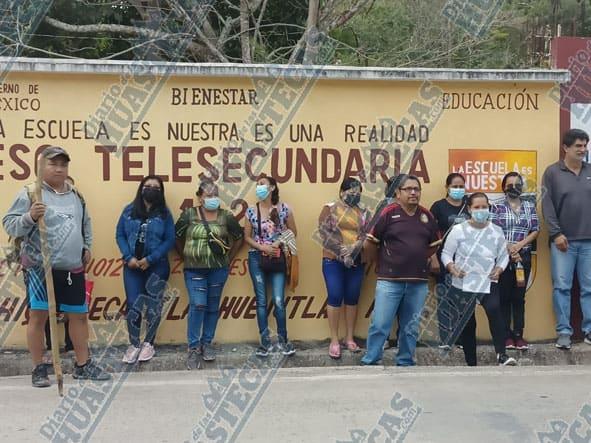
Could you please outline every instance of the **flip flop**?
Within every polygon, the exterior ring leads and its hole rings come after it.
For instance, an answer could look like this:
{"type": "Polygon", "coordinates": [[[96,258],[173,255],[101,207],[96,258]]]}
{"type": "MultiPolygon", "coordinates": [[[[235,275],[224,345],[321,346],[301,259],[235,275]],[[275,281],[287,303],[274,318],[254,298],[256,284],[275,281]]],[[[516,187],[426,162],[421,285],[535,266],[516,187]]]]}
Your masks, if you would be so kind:
{"type": "Polygon", "coordinates": [[[361,351],[361,349],[354,340],[349,342],[345,342],[346,349],[353,353],[357,353],[361,351]]]}
{"type": "Polygon", "coordinates": [[[335,344],[331,344],[329,347],[329,356],[333,359],[340,359],[341,357],[340,345],[337,343],[335,344]]]}

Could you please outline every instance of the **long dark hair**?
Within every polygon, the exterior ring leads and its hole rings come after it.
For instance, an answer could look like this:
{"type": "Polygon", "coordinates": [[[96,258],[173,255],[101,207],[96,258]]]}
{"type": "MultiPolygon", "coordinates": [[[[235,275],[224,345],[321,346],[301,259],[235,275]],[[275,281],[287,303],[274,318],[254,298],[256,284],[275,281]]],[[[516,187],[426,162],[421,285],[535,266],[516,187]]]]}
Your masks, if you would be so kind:
{"type": "Polygon", "coordinates": [[[132,209],[131,214],[132,218],[143,219],[153,216],[160,215],[163,219],[167,215],[168,209],[166,205],[163,182],[161,178],[155,175],[148,175],[141,180],[138,187],[134,201],[132,203],[132,209]],[[149,212],[147,209],[142,196],[142,190],[145,184],[148,180],[154,180],[158,181],[162,194],[162,199],[159,205],[153,205],[149,212]]]}
{"type": "MultiPolygon", "coordinates": [[[[277,205],[279,202],[279,190],[277,182],[274,178],[270,176],[265,175],[261,177],[268,181],[270,186],[274,186],[274,189],[271,194],[271,202],[273,206],[277,205]]],[[[269,212],[269,219],[276,225],[274,226],[279,226],[280,220],[278,212],[275,207],[269,212]]]]}

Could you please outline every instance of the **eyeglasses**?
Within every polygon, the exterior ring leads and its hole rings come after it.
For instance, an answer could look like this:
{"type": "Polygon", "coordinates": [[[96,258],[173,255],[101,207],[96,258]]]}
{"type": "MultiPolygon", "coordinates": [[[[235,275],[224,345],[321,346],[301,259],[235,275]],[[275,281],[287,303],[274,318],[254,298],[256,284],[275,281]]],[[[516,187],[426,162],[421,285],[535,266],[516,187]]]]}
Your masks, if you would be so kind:
{"type": "Polygon", "coordinates": [[[401,190],[399,191],[404,191],[410,193],[420,193],[421,191],[422,190],[418,187],[407,187],[403,188],[398,188],[401,190]]]}

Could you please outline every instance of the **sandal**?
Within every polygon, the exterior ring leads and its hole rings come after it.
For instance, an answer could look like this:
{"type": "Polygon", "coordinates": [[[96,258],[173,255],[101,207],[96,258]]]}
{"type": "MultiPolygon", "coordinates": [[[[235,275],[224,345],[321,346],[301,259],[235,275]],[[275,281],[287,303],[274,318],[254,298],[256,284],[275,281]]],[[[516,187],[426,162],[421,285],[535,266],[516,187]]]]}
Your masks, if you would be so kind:
{"type": "Polygon", "coordinates": [[[345,347],[346,345],[347,350],[353,353],[357,353],[361,351],[361,349],[357,344],[355,341],[348,341],[350,342],[345,342],[345,347]]]}
{"type": "Polygon", "coordinates": [[[333,359],[340,359],[341,357],[340,345],[337,343],[331,343],[329,347],[329,356],[333,359]]]}

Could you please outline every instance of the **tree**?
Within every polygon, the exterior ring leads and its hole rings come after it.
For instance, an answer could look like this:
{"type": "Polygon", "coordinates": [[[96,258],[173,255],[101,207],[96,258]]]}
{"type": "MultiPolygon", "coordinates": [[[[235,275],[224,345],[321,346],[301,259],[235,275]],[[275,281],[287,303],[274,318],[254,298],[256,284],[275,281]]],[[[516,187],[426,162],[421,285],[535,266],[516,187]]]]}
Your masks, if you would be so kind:
{"type": "Polygon", "coordinates": [[[345,25],[356,15],[370,7],[374,0],[235,0],[116,0],[56,0],[34,40],[28,49],[29,53],[61,54],[67,56],[98,58],[132,58],[139,48],[152,59],[199,62],[275,62],[314,63],[313,55],[321,35],[328,35],[334,30],[345,25]],[[52,36],[59,32],[59,39],[52,36]]]}
{"type": "MultiPolygon", "coordinates": [[[[591,0],[504,0],[502,9],[492,20],[483,36],[474,37],[447,19],[442,12],[447,0],[53,0],[53,6],[38,29],[18,38],[28,44],[16,41],[14,32],[6,32],[5,26],[0,26],[0,43],[24,48],[22,55],[110,59],[135,59],[192,62],[292,63],[319,63],[318,53],[327,39],[335,50],[333,58],[321,63],[369,66],[475,68],[511,68],[544,67],[549,65],[550,40],[561,30],[561,35],[585,36],[591,34],[591,0]]],[[[12,6],[28,0],[9,0],[12,6]]]]}
{"type": "Polygon", "coordinates": [[[451,22],[441,12],[447,0],[396,0],[377,0],[371,9],[355,16],[348,25],[332,33],[333,37],[346,42],[355,49],[341,48],[337,55],[343,64],[350,65],[410,67],[485,68],[520,68],[549,66],[550,41],[558,32],[558,25],[562,27],[562,35],[591,35],[591,0],[505,0],[502,8],[489,24],[488,32],[478,38],[468,34],[460,27],[451,22]]]}

